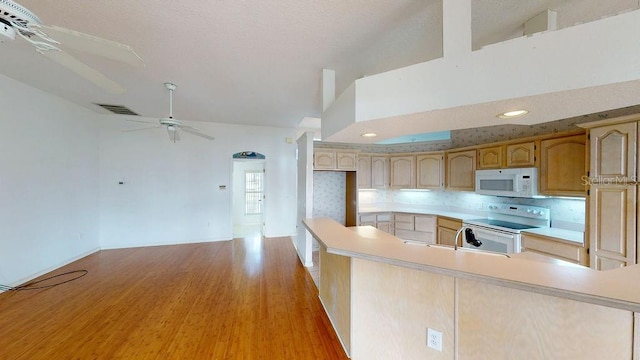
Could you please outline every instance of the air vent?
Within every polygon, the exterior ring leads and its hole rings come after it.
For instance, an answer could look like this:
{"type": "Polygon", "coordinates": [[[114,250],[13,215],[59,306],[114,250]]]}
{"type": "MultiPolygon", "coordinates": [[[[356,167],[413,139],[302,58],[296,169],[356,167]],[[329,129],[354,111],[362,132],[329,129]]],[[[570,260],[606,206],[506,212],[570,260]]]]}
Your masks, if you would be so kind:
{"type": "Polygon", "coordinates": [[[121,115],[132,115],[139,116],[139,115],[128,108],[124,106],[120,105],[100,104],[94,104],[97,105],[113,113],[121,115]]]}

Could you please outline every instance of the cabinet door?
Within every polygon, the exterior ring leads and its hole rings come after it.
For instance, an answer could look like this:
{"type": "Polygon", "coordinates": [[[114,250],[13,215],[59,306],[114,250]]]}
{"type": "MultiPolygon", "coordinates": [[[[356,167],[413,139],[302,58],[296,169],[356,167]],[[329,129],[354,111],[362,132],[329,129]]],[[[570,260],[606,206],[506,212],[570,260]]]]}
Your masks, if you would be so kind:
{"type": "Polygon", "coordinates": [[[455,246],[455,235],[457,231],[445,227],[439,226],[438,225],[437,236],[437,243],[440,244],[444,245],[455,246]]]}
{"type": "Polygon", "coordinates": [[[632,123],[620,124],[591,129],[590,132],[590,177],[595,182],[614,182],[619,183],[636,181],[636,159],[637,123],[632,123]]]}
{"type": "Polygon", "coordinates": [[[371,156],[371,188],[378,189],[387,189],[389,171],[388,170],[388,158],[385,156],[371,156]]]}
{"type": "Polygon", "coordinates": [[[383,221],[385,222],[378,222],[376,225],[376,227],[380,230],[390,234],[392,233],[391,222],[387,221],[383,221]]]}
{"type": "Polygon", "coordinates": [[[637,192],[636,185],[591,185],[589,197],[589,228],[590,262],[591,266],[599,270],[606,270],[636,264],[636,225],[637,213],[636,206],[637,192]]]}
{"type": "Polygon", "coordinates": [[[585,166],[586,138],[584,134],[547,140],[541,141],[540,150],[539,192],[543,195],[558,196],[585,196],[588,182],[585,166]]]}
{"type": "Polygon", "coordinates": [[[358,188],[367,189],[371,188],[371,156],[367,155],[359,155],[357,163],[358,163],[357,172],[357,179],[358,188]]]}
{"type": "Polygon", "coordinates": [[[432,154],[418,155],[416,158],[417,181],[416,188],[433,189],[441,189],[444,185],[444,157],[443,153],[438,153],[436,154],[432,154]]]}
{"type": "Polygon", "coordinates": [[[529,251],[537,253],[561,260],[579,264],[584,266],[588,266],[588,256],[585,248],[579,244],[572,244],[564,242],[556,241],[540,236],[526,233],[521,235],[522,248],[522,252],[529,251]]]}
{"type": "Polygon", "coordinates": [[[475,176],[476,154],[476,150],[468,150],[470,151],[454,152],[447,153],[447,182],[447,188],[451,190],[466,191],[475,191],[475,176]]]}
{"type": "Polygon", "coordinates": [[[531,167],[536,165],[536,158],[535,154],[536,148],[536,141],[523,143],[515,144],[511,144],[506,146],[506,167],[531,167]]]}
{"type": "Polygon", "coordinates": [[[494,169],[502,167],[503,152],[504,148],[503,146],[496,146],[492,147],[478,149],[478,169],[494,169]]]}
{"type": "Polygon", "coordinates": [[[336,152],[336,167],[338,170],[353,171],[357,171],[357,154],[349,152],[336,152]]]}
{"type": "Polygon", "coordinates": [[[335,169],[336,161],[335,154],[335,150],[314,150],[314,170],[330,170],[335,169]]]}
{"type": "Polygon", "coordinates": [[[390,188],[415,188],[415,156],[390,156],[390,188]]]}

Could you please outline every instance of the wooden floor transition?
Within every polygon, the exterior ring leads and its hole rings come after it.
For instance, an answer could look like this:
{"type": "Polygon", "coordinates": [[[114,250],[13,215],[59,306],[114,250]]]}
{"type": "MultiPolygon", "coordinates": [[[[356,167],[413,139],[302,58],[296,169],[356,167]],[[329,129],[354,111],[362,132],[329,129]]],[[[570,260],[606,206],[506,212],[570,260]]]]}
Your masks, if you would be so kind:
{"type": "Polygon", "coordinates": [[[71,282],[45,290],[7,292],[0,294],[0,359],[315,359],[347,359],[331,325],[319,302],[317,290],[309,274],[297,258],[290,238],[264,238],[257,236],[222,242],[101,251],[50,273],[57,274],[72,270],[87,269],[88,275],[71,282]]]}

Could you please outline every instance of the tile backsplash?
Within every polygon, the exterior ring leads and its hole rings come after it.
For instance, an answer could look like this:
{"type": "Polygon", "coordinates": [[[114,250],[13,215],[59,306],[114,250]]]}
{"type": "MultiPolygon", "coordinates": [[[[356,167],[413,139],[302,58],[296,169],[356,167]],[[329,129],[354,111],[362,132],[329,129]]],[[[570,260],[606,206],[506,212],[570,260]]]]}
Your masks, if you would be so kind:
{"type": "Polygon", "coordinates": [[[382,204],[386,203],[427,206],[446,206],[463,210],[476,211],[486,211],[488,203],[505,203],[529,205],[549,208],[551,216],[551,226],[555,227],[568,228],[575,230],[583,230],[585,221],[585,200],[581,198],[542,198],[538,199],[518,198],[512,198],[480,195],[470,192],[438,191],[404,190],[361,190],[358,195],[360,205],[373,204],[382,204]]]}

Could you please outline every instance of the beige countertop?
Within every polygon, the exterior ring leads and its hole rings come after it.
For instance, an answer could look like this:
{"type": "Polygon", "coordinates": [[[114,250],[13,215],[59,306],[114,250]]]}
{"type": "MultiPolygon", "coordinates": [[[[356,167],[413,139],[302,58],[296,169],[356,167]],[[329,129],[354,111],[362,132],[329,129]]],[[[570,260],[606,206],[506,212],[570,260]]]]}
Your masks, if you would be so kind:
{"type": "Polygon", "coordinates": [[[386,204],[382,205],[379,204],[375,205],[359,205],[358,212],[362,214],[370,213],[391,212],[407,213],[427,215],[445,216],[448,217],[461,220],[466,220],[482,218],[486,217],[486,212],[482,211],[475,211],[463,212],[456,209],[445,208],[427,207],[409,204],[386,204]]]}
{"type": "Polygon", "coordinates": [[[575,243],[584,244],[584,232],[562,229],[550,227],[551,228],[540,228],[523,230],[522,233],[528,233],[536,235],[539,235],[550,238],[554,240],[562,241],[566,241],[570,243],[575,243]]]}
{"type": "Polygon", "coordinates": [[[562,266],[556,263],[542,261],[520,256],[508,257],[491,255],[480,252],[458,251],[448,247],[410,246],[394,236],[370,226],[347,228],[328,218],[310,218],[304,220],[304,225],[317,240],[331,253],[339,255],[391,264],[461,278],[470,279],[523,290],[622,309],[640,312],[640,287],[637,280],[640,276],[640,265],[629,266],[622,271],[597,271],[589,268],[577,266],[562,266]]]}

